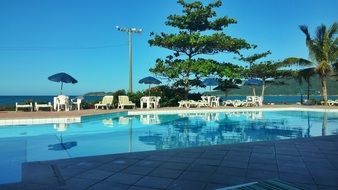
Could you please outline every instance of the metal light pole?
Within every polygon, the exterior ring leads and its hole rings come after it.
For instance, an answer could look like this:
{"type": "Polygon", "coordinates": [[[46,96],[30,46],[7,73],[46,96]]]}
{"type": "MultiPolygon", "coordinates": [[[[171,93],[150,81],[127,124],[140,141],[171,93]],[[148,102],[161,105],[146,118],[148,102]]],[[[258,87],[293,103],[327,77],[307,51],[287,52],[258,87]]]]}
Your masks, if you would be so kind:
{"type": "Polygon", "coordinates": [[[121,28],[118,26],[116,26],[116,29],[122,32],[126,32],[128,33],[129,45],[129,92],[131,93],[133,92],[132,87],[132,33],[141,33],[142,31],[142,29],[132,28],[121,28]]]}

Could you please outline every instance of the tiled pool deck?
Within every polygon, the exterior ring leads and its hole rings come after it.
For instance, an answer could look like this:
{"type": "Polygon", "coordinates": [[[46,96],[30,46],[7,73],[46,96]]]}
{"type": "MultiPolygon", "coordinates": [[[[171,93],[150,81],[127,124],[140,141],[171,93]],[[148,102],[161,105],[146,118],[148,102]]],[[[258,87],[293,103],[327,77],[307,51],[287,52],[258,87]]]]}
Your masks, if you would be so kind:
{"type": "Polygon", "coordinates": [[[132,190],[153,189],[190,189],[197,190],[212,189],[267,179],[280,179],[308,190],[317,189],[338,189],[338,135],[292,140],[283,140],[279,141],[246,143],[230,145],[221,145],[193,148],[130,153],[60,160],[28,163],[23,164],[22,183],[0,186],[0,189],[98,189],[128,189],[132,190]]]}

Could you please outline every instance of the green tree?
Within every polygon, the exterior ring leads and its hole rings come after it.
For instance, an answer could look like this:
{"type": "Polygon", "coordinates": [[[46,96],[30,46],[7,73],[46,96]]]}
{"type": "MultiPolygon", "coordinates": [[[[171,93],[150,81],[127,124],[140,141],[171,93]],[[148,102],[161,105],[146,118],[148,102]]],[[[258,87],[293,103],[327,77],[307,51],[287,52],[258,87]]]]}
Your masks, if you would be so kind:
{"type": "Polygon", "coordinates": [[[224,16],[218,18],[214,9],[221,6],[222,2],[218,0],[205,6],[199,1],[187,3],[183,0],[178,0],[178,3],[183,7],[182,15],[169,15],[165,24],[178,29],[178,33],[164,33],[158,34],[150,33],[153,38],[149,40],[150,46],[157,46],[171,50],[172,54],[168,55],[165,59],[157,59],[155,67],[150,69],[151,72],[168,78],[174,81],[174,85],[185,89],[185,96],[186,98],[192,86],[203,87],[200,77],[211,75],[216,75],[232,77],[239,77],[238,73],[233,72],[233,65],[220,63],[212,59],[207,59],[205,55],[212,55],[225,52],[239,54],[240,49],[248,49],[255,46],[248,44],[245,40],[231,37],[222,32],[224,28],[231,24],[235,24],[237,20],[224,16]]]}
{"type": "Polygon", "coordinates": [[[266,61],[266,62],[261,63],[257,64],[253,64],[250,69],[245,70],[246,76],[250,76],[253,78],[261,79],[262,81],[262,89],[261,93],[262,101],[264,101],[265,89],[271,84],[280,85],[284,84],[284,83],[277,80],[278,79],[286,77],[291,76],[291,71],[283,69],[285,67],[283,63],[281,62],[266,61]]]}
{"type": "Polygon", "coordinates": [[[223,92],[226,97],[227,97],[229,92],[233,89],[239,89],[239,86],[238,86],[242,81],[238,79],[220,79],[219,81],[219,85],[215,88],[214,89],[214,90],[218,90],[223,92]]]}
{"type": "MultiPolygon", "coordinates": [[[[272,53],[269,51],[265,51],[267,52],[259,53],[258,53],[245,57],[242,55],[240,55],[240,59],[239,60],[243,61],[248,64],[249,64],[249,67],[247,71],[243,73],[245,74],[245,78],[249,79],[254,77],[252,76],[251,76],[249,71],[254,64],[257,64],[257,60],[258,60],[265,57],[270,54],[272,53]]],[[[251,87],[253,91],[253,95],[256,96],[256,93],[255,89],[257,89],[253,86],[254,87],[251,87]]]]}
{"type": "Polygon", "coordinates": [[[316,72],[319,76],[321,81],[322,90],[322,94],[325,105],[327,105],[327,77],[331,74],[333,70],[333,66],[337,63],[338,51],[337,46],[338,48],[338,41],[336,36],[338,31],[338,24],[334,23],[328,28],[324,25],[318,26],[316,30],[316,35],[312,38],[306,25],[301,25],[300,30],[305,34],[306,38],[306,45],[309,51],[309,56],[312,61],[307,60],[305,59],[292,57],[285,60],[288,64],[297,64],[309,66],[314,67],[316,72]]]}
{"type": "Polygon", "coordinates": [[[305,81],[307,85],[307,98],[309,101],[310,91],[311,84],[310,80],[312,76],[313,77],[316,73],[314,68],[307,68],[305,69],[304,69],[297,71],[294,72],[294,76],[296,80],[297,80],[300,85],[305,81]]]}

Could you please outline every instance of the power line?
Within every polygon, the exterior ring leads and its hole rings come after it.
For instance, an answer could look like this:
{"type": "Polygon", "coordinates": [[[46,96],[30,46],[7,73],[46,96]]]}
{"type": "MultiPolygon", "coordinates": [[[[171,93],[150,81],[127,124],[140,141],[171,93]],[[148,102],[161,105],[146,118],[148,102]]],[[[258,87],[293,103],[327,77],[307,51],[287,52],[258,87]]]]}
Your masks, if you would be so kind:
{"type": "Polygon", "coordinates": [[[106,45],[88,46],[0,46],[0,51],[45,51],[64,50],[87,50],[104,49],[118,47],[126,46],[129,44],[119,44],[115,45],[106,45]]]}

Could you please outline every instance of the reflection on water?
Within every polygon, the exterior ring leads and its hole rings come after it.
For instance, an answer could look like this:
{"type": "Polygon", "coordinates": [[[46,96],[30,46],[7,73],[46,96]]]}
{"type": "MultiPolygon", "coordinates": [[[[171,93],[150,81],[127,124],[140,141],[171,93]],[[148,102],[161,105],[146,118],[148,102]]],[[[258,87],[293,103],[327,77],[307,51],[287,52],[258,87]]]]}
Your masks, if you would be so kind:
{"type": "Polygon", "coordinates": [[[146,115],[140,115],[140,122],[145,125],[148,125],[159,124],[160,122],[158,114],[150,114],[146,115]]]}
{"type": "MultiPolygon", "coordinates": [[[[260,111],[247,112],[208,113],[196,113],[190,114],[186,113],[177,115],[177,117],[172,117],[172,120],[160,123],[159,125],[168,129],[167,133],[156,133],[156,127],[149,128],[148,135],[139,136],[139,140],[145,144],[149,145],[153,145],[158,149],[178,148],[187,147],[221,144],[228,144],[244,142],[260,141],[308,137],[312,136],[327,135],[328,121],[328,113],[319,113],[324,115],[320,118],[318,113],[304,112],[290,113],[283,116],[260,111]],[[321,122],[321,134],[318,133],[318,127],[321,122]],[[306,120],[303,119],[305,116],[306,120]]],[[[332,123],[337,127],[338,121],[336,117],[331,117],[332,123]]],[[[329,134],[337,134],[337,129],[334,130],[329,134]]],[[[159,115],[159,121],[163,117],[168,117],[159,115]]],[[[141,118],[141,124],[144,117],[144,114],[141,118]]]]}
{"type": "MultiPolygon", "coordinates": [[[[148,126],[146,130],[141,130],[141,128],[134,134],[138,142],[134,143],[142,142],[145,145],[150,145],[158,149],[178,148],[222,144],[226,144],[267,140],[272,140],[307,137],[323,135],[327,135],[328,121],[328,113],[308,112],[277,112],[248,111],[244,112],[208,113],[186,113],[175,115],[155,115],[157,114],[135,116],[134,119],[131,117],[119,117],[119,125],[129,123],[135,120],[136,126],[140,128],[140,124],[148,126]],[[321,133],[318,133],[318,124],[321,123],[321,133]]],[[[332,123],[338,124],[336,117],[331,116],[332,123]]],[[[330,134],[336,134],[338,131],[331,131],[330,134]]]]}
{"type": "Polygon", "coordinates": [[[64,141],[63,134],[67,129],[69,125],[68,123],[55,123],[57,124],[53,124],[53,127],[56,131],[60,133],[60,141],[59,143],[51,144],[48,145],[48,150],[57,151],[64,151],[72,148],[78,145],[76,141],[64,141]]]}
{"type": "Polygon", "coordinates": [[[328,127],[328,116],[327,112],[324,112],[323,114],[322,129],[322,136],[325,136],[326,135],[326,131],[328,127]]]}
{"type": "Polygon", "coordinates": [[[113,119],[111,118],[107,118],[109,119],[103,119],[102,122],[104,126],[109,127],[113,127],[113,119]]]}

